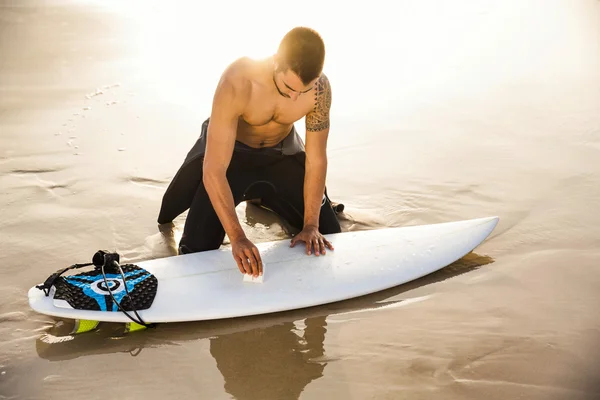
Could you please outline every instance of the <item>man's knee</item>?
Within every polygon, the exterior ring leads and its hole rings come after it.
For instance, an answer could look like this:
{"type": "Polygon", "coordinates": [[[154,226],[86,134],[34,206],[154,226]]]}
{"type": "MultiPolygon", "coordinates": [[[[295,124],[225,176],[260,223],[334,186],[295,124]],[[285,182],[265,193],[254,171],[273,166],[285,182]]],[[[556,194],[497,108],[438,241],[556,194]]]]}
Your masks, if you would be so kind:
{"type": "Polygon", "coordinates": [[[341,233],[341,226],[337,217],[337,213],[331,201],[325,191],[323,198],[321,206],[319,224],[319,230],[321,234],[341,233]]]}
{"type": "Polygon", "coordinates": [[[331,206],[331,205],[328,201],[321,209],[319,224],[319,230],[321,234],[341,233],[341,226],[335,212],[331,206]]]}
{"type": "Polygon", "coordinates": [[[184,234],[180,241],[178,250],[180,255],[206,251],[218,249],[221,245],[223,241],[224,237],[204,237],[200,238],[196,237],[192,237],[184,234]]]}
{"type": "Polygon", "coordinates": [[[319,230],[321,234],[327,234],[340,233],[341,231],[341,226],[337,220],[337,219],[333,220],[327,221],[324,223],[320,223],[319,230]]]}

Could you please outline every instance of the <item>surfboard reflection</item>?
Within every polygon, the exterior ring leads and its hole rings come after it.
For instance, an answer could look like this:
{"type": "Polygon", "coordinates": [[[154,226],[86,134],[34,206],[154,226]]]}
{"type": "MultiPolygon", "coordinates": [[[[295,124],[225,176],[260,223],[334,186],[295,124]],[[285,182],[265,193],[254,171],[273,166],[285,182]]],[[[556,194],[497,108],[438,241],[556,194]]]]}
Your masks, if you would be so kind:
{"type": "Polygon", "coordinates": [[[325,316],[304,319],[304,327],[298,327],[295,323],[289,322],[262,328],[219,336],[210,339],[210,352],[216,361],[217,367],[225,380],[224,387],[225,391],[237,399],[253,400],[257,399],[298,398],[306,386],[311,382],[322,377],[326,364],[324,342],[327,324],[325,316]]]}

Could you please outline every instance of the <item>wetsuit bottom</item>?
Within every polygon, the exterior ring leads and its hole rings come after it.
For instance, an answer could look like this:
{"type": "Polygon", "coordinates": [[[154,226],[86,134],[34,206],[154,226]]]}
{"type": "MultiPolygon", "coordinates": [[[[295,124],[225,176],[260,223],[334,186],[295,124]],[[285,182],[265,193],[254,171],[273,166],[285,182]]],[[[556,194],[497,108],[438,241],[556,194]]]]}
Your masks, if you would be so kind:
{"type": "MultiPolygon", "coordinates": [[[[277,154],[266,149],[252,149],[248,147],[243,152],[237,149],[244,146],[237,145],[226,174],[236,207],[242,201],[261,199],[261,204],[276,213],[293,227],[299,230],[303,229],[304,213],[304,167],[305,153],[290,155],[277,154]]],[[[186,160],[164,194],[158,220],[160,224],[169,222],[189,208],[182,237],[179,246],[179,252],[183,254],[216,249],[220,247],[224,239],[225,231],[213,207],[202,180],[203,155],[186,160]]],[[[319,231],[324,234],[341,232],[341,227],[330,200],[325,192],[320,210],[319,231]]]]}

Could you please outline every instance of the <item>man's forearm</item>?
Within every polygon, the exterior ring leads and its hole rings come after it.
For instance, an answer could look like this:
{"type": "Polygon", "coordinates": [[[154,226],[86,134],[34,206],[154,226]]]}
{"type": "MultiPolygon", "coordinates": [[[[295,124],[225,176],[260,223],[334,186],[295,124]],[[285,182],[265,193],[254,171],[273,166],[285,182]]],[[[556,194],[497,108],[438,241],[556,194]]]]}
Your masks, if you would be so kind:
{"type": "Polygon", "coordinates": [[[232,193],[225,174],[223,173],[211,173],[203,175],[203,181],[207,192],[214,209],[230,240],[236,240],[246,236],[240,224],[235,211],[235,206],[232,193]]]}
{"type": "Polygon", "coordinates": [[[304,204],[305,208],[304,217],[304,226],[311,225],[319,227],[319,219],[322,200],[324,195],[327,167],[327,160],[324,160],[317,163],[307,163],[305,175],[304,188],[304,204]]]}

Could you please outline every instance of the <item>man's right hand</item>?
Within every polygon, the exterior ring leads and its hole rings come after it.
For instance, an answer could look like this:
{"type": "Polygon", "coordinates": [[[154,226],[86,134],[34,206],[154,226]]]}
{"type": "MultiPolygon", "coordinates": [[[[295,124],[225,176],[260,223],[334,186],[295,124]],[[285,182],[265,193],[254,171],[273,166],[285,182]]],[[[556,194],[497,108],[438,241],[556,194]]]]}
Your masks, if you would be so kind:
{"type": "Polygon", "coordinates": [[[251,275],[255,277],[263,274],[263,266],[259,251],[255,245],[247,238],[244,237],[231,242],[232,248],[232,254],[236,262],[241,273],[251,275]]]}

